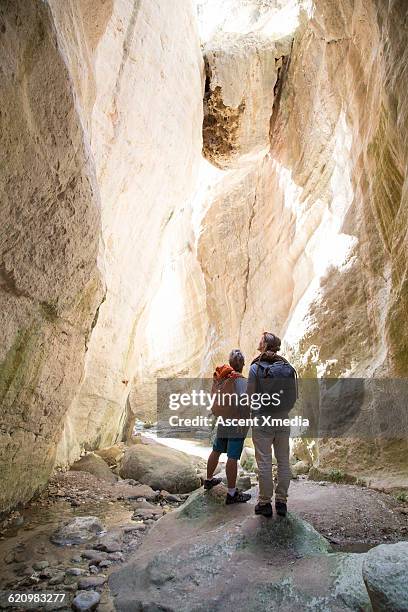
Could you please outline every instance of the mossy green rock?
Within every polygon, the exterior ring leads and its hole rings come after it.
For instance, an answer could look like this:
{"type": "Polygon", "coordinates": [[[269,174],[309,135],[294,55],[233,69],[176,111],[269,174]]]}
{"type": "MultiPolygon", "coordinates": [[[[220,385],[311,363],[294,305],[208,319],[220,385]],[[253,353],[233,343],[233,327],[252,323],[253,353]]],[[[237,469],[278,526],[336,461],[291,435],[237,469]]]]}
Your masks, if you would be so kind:
{"type": "Polygon", "coordinates": [[[143,610],[161,610],[183,612],[197,611],[246,610],[251,612],[283,610],[288,611],[307,610],[370,610],[370,604],[361,573],[362,555],[330,553],[327,541],[306,522],[291,514],[285,519],[254,516],[254,504],[239,504],[227,507],[220,503],[221,495],[217,492],[205,493],[201,490],[192,494],[184,506],[160,520],[149,533],[138,551],[129,564],[111,575],[109,584],[115,599],[115,606],[118,611],[143,610]]]}

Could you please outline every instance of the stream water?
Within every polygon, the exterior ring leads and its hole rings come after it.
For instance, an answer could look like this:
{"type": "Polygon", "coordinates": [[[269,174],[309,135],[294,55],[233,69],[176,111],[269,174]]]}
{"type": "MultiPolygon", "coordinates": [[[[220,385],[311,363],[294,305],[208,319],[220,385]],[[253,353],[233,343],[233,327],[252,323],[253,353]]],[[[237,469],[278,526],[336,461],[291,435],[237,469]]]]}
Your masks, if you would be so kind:
{"type": "Polygon", "coordinates": [[[156,426],[146,428],[142,421],[136,421],[134,429],[134,434],[143,434],[146,438],[150,438],[164,445],[186,453],[192,455],[198,456],[202,458],[207,459],[212,448],[212,444],[209,437],[206,439],[196,439],[198,440],[175,438],[158,436],[156,426]]]}
{"type": "Polygon", "coordinates": [[[130,522],[133,510],[120,502],[95,502],[85,503],[78,507],[74,507],[68,502],[64,500],[55,500],[51,505],[47,506],[31,504],[26,508],[22,509],[17,520],[11,523],[0,538],[0,558],[4,560],[0,575],[0,589],[6,589],[22,580],[32,572],[32,565],[40,561],[47,560],[52,567],[61,568],[71,565],[79,565],[72,562],[72,558],[78,556],[78,546],[59,547],[50,543],[50,535],[63,523],[77,516],[98,516],[107,528],[111,529],[130,522]]]}

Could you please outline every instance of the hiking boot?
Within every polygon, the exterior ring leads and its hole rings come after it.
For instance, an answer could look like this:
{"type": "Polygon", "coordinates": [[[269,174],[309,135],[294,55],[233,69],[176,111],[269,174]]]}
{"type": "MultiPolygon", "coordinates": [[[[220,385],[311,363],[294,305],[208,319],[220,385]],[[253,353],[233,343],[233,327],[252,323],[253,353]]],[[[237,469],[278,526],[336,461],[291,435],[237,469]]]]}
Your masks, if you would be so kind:
{"type": "Polygon", "coordinates": [[[228,505],[238,503],[244,503],[250,500],[251,499],[251,495],[249,494],[243,493],[237,489],[234,495],[229,495],[231,494],[227,493],[226,498],[226,505],[228,505]]]}
{"type": "Polygon", "coordinates": [[[272,517],[273,514],[272,507],[271,503],[258,503],[255,507],[255,514],[260,515],[267,517],[272,517]]]}
{"type": "Polygon", "coordinates": [[[275,502],[275,506],[276,512],[278,516],[285,517],[287,513],[287,506],[286,502],[280,500],[276,500],[275,502]]]}
{"type": "Polygon", "coordinates": [[[210,479],[206,479],[204,482],[204,488],[205,490],[209,490],[211,489],[222,482],[222,479],[220,478],[214,478],[210,479]]]}

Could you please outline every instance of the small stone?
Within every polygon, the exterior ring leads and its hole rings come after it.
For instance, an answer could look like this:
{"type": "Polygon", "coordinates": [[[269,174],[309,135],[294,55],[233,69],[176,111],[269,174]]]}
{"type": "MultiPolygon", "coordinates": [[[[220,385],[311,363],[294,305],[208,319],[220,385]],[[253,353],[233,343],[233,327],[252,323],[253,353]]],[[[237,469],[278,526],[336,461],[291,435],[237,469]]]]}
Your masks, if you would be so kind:
{"type": "Polygon", "coordinates": [[[147,528],[146,527],[143,523],[137,523],[139,524],[129,525],[124,527],[124,533],[131,533],[135,531],[137,532],[139,531],[143,531],[147,528]]]}
{"type": "Polygon", "coordinates": [[[71,558],[71,562],[76,563],[80,563],[82,562],[82,558],[80,556],[76,556],[71,558]]]}
{"type": "Polygon", "coordinates": [[[126,479],[122,480],[123,483],[127,483],[127,484],[135,486],[139,484],[138,481],[137,481],[133,479],[126,479]]]}
{"type": "Polygon", "coordinates": [[[102,586],[106,581],[106,576],[92,576],[88,577],[84,577],[80,579],[78,583],[79,589],[91,589],[95,587],[102,586]]]}
{"type": "Polygon", "coordinates": [[[14,562],[19,563],[26,561],[26,557],[27,557],[26,553],[23,551],[15,551],[14,553],[13,560],[14,562]]]}
{"type": "Polygon", "coordinates": [[[40,571],[39,574],[40,578],[43,579],[48,579],[52,577],[53,577],[54,573],[52,569],[50,568],[45,568],[45,569],[40,571]]]}
{"type": "Polygon", "coordinates": [[[154,516],[163,516],[164,512],[162,508],[160,507],[153,507],[155,508],[143,509],[137,509],[134,514],[133,516],[136,517],[147,518],[151,518],[154,516]]]}
{"type": "Polygon", "coordinates": [[[68,568],[66,571],[66,575],[71,576],[79,576],[85,573],[85,570],[84,570],[80,568],[72,567],[74,568],[68,568]]]}
{"type": "Polygon", "coordinates": [[[96,574],[100,571],[99,570],[98,566],[92,565],[90,565],[89,568],[90,573],[92,574],[96,574]]]}
{"type": "Polygon", "coordinates": [[[114,552],[116,553],[111,553],[108,555],[108,559],[112,561],[122,561],[124,557],[123,558],[123,553],[119,552],[114,552]]]}
{"type": "Polygon", "coordinates": [[[54,575],[49,581],[49,585],[55,585],[60,584],[64,581],[65,575],[65,574],[61,572],[54,575]]]}
{"type": "Polygon", "coordinates": [[[79,612],[86,612],[90,611],[95,610],[98,605],[100,601],[100,594],[95,591],[79,591],[73,600],[72,605],[73,609],[79,612]]]}
{"type": "Polygon", "coordinates": [[[93,549],[89,550],[85,550],[81,553],[83,557],[90,560],[95,564],[99,563],[101,561],[105,560],[107,557],[107,553],[102,551],[92,550],[93,549]]]}
{"type": "Polygon", "coordinates": [[[14,562],[14,552],[12,551],[8,553],[7,554],[4,559],[5,564],[10,564],[14,562]]]}
{"type": "Polygon", "coordinates": [[[165,491],[161,491],[160,494],[163,499],[164,499],[168,502],[178,503],[182,501],[182,500],[178,495],[169,493],[170,492],[165,491]]]}
{"type": "Polygon", "coordinates": [[[116,552],[121,550],[123,545],[119,542],[115,540],[105,540],[105,541],[98,544],[98,548],[105,552],[110,553],[116,552]]]}
{"type": "Polygon", "coordinates": [[[87,516],[83,517],[76,517],[55,531],[50,538],[53,543],[62,546],[66,546],[74,544],[78,544],[93,539],[96,535],[101,533],[104,529],[103,525],[99,518],[94,516],[87,516]]]}
{"type": "Polygon", "coordinates": [[[113,563],[113,561],[109,560],[103,560],[99,565],[100,568],[105,568],[110,567],[113,563]]]}
{"type": "Polygon", "coordinates": [[[66,591],[72,592],[77,591],[78,587],[77,581],[72,583],[63,585],[62,589],[63,588],[66,591]]]}
{"type": "Polygon", "coordinates": [[[33,569],[37,571],[39,571],[49,567],[49,562],[45,560],[41,561],[39,561],[34,563],[33,565],[33,569]]]}

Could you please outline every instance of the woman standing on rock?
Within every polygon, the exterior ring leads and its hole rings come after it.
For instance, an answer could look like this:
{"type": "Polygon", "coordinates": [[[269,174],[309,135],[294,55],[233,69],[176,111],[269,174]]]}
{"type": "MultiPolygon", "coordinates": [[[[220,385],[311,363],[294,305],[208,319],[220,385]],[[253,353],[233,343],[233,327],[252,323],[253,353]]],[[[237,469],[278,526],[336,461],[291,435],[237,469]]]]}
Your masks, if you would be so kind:
{"type": "MultiPolygon", "coordinates": [[[[222,478],[214,478],[214,473],[222,453],[227,453],[226,474],[227,478],[228,490],[226,497],[226,504],[245,503],[251,498],[251,495],[241,492],[236,487],[237,471],[237,463],[240,458],[248,428],[239,431],[235,429],[233,433],[227,426],[218,425],[216,438],[213,445],[213,449],[208,459],[207,466],[207,478],[204,483],[204,489],[209,490],[222,482],[222,478]]],[[[242,353],[239,349],[234,349],[229,356],[229,363],[216,368],[214,375],[214,384],[218,385],[218,389],[227,393],[234,393],[238,397],[242,395],[246,392],[247,381],[242,374],[244,363],[244,357],[242,353]]],[[[234,409],[239,411],[239,406],[235,406],[234,409]]]]}

